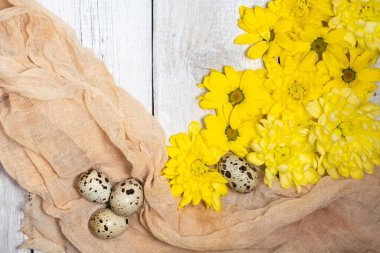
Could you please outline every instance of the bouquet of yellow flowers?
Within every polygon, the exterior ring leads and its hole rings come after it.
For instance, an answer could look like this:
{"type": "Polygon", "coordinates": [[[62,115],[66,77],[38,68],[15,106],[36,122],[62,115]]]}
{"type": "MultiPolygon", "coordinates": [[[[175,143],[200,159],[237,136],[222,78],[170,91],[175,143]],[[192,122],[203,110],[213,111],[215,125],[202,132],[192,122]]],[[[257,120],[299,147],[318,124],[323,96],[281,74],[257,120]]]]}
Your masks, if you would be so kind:
{"type": "Polygon", "coordinates": [[[235,43],[250,45],[246,55],[253,59],[263,58],[265,69],[238,71],[229,66],[225,67],[223,72],[212,70],[199,86],[206,92],[198,97],[200,108],[213,109],[215,113],[204,118],[204,129],[197,121],[190,124],[188,134],[182,133],[172,136],[167,150],[170,158],[162,172],[169,180],[173,196],[182,196],[179,208],[191,203],[196,206],[202,201],[217,212],[221,210],[221,196],[228,194],[228,178],[218,170],[218,162],[226,153],[232,153],[247,160],[251,165],[258,166],[264,170],[264,183],[271,187],[273,180],[278,179],[283,188],[294,186],[299,193],[305,185],[317,183],[321,176],[329,176],[337,180],[340,176],[361,179],[365,173],[372,174],[375,166],[380,165],[380,106],[370,101],[377,87],[376,82],[380,80],[380,69],[374,67],[380,50],[380,2],[376,0],[273,0],[264,8],[257,6],[253,8],[241,7],[238,26],[246,32],[236,38],[235,43]]]}

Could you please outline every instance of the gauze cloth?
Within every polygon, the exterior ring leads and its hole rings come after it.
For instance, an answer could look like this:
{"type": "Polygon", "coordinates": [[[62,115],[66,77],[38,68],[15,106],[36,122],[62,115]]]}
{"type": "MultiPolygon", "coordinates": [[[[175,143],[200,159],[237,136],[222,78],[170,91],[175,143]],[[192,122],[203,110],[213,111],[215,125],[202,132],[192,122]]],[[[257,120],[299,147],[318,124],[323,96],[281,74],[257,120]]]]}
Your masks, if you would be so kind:
{"type": "Polygon", "coordinates": [[[167,159],[165,148],[165,135],[157,120],[150,115],[132,96],[117,86],[104,65],[90,50],[81,47],[72,30],[59,19],[33,1],[12,0],[2,1],[0,15],[0,160],[6,171],[20,186],[30,193],[30,200],[26,205],[22,230],[29,238],[20,246],[47,252],[84,252],[88,253],[121,252],[184,252],[203,251],[248,252],[374,252],[380,250],[380,172],[365,177],[360,181],[348,179],[335,181],[325,176],[317,185],[307,188],[299,195],[292,189],[283,190],[275,180],[272,190],[262,184],[253,193],[241,194],[232,192],[222,199],[222,212],[218,213],[201,206],[177,209],[179,200],[172,197],[167,180],[160,174],[167,159]],[[105,206],[90,202],[81,197],[75,187],[78,175],[90,168],[94,168],[104,173],[115,183],[132,176],[144,181],[145,202],[143,208],[131,217],[129,229],[119,237],[106,240],[98,239],[91,234],[88,228],[88,220],[92,213],[105,206]]]}

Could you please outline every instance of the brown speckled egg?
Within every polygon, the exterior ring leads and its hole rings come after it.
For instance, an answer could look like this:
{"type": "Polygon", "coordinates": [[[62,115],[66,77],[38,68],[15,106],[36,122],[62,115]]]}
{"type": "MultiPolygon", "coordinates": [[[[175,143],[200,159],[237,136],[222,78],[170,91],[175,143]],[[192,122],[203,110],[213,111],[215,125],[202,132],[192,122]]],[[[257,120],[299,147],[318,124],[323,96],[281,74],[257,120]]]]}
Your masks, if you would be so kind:
{"type": "Polygon", "coordinates": [[[102,173],[94,169],[90,169],[80,175],[77,182],[77,186],[80,193],[83,197],[90,201],[100,203],[106,203],[109,199],[111,191],[111,184],[109,179],[102,173]]]}
{"type": "Polygon", "coordinates": [[[253,191],[257,186],[259,181],[258,174],[255,168],[254,168],[249,164],[242,158],[236,155],[232,154],[227,154],[221,158],[218,164],[218,169],[221,174],[228,180],[228,185],[233,189],[238,192],[243,193],[247,193],[253,191]]]}
{"type": "Polygon", "coordinates": [[[119,236],[129,227],[129,220],[125,217],[118,216],[114,213],[108,208],[104,208],[106,209],[101,209],[97,211],[90,217],[89,224],[89,228],[92,233],[97,237],[103,239],[107,239],[119,236]]]}
{"type": "Polygon", "coordinates": [[[136,212],[143,204],[144,199],[143,192],[143,186],[140,180],[135,178],[130,178],[126,180],[117,184],[112,190],[110,198],[110,206],[113,212],[118,215],[123,216],[128,216],[136,212]]]}

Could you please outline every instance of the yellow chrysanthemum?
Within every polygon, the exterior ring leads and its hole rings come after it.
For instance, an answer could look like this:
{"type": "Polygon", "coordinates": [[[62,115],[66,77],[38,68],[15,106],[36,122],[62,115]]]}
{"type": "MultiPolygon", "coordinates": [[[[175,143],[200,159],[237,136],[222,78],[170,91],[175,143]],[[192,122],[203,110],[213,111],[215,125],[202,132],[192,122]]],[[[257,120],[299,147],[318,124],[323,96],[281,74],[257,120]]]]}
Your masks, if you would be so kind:
{"type": "Polygon", "coordinates": [[[206,141],[210,146],[215,147],[224,151],[225,152],[231,151],[237,155],[243,157],[248,153],[246,149],[249,145],[252,139],[255,134],[255,128],[256,120],[248,120],[240,122],[236,127],[232,127],[229,122],[230,114],[231,116],[232,107],[230,104],[226,104],[223,109],[218,111],[217,115],[210,115],[206,116],[204,120],[206,127],[206,129],[202,131],[202,135],[206,141]]]}
{"type": "Polygon", "coordinates": [[[167,147],[168,154],[170,158],[162,172],[163,175],[170,180],[172,194],[176,197],[183,195],[178,207],[181,208],[189,204],[198,205],[203,200],[207,207],[211,207],[217,211],[221,211],[221,202],[220,198],[228,193],[227,181],[215,168],[209,167],[216,165],[223,154],[220,150],[207,146],[200,134],[201,128],[199,122],[190,122],[188,134],[182,133],[174,135],[170,138],[170,142],[171,146],[167,147]]]}
{"type": "Polygon", "coordinates": [[[258,6],[253,9],[242,6],[240,10],[241,19],[238,20],[239,27],[248,33],[236,37],[235,44],[252,44],[252,46],[248,49],[247,54],[248,57],[254,59],[260,58],[263,54],[268,53],[269,56],[279,56],[282,51],[280,44],[286,44],[281,40],[287,41],[287,32],[291,31],[292,24],[289,20],[279,19],[277,15],[268,9],[264,9],[258,6]]]}
{"type": "Polygon", "coordinates": [[[333,80],[327,83],[325,87],[327,91],[331,90],[333,88],[352,88],[358,96],[366,100],[368,99],[368,95],[375,90],[376,90],[377,86],[375,82],[380,80],[380,69],[376,68],[369,67],[374,64],[376,59],[374,54],[367,50],[360,55],[359,56],[358,51],[355,47],[349,50],[349,57],[344,58],[336,64],[331,64],[330,70],[333,80]]]}
{"type": "Polygon", "coordinates": [[[296,120],[298,122],[304,122],[311,118],[306,109],[306,105],[309,101],[317,99],[322,94],[323,86],[330,78],[323,68],[319,68],[319,64],[315,65],[315,59],[311,54],[302,59],[299,55],[294,57],[290,56],[281,59],[281,63],[272,58],[266,57],[264,59],[265,65],[268,71],[268,85],[273,91],[272,98],[274,103],[270,111],[271,114],[277,118],[296,120]]]}
{"type": "Polygon", "coordinates": [[[249,70],[242,72],[235,71],[232,67],[227,66],[224,69],[225,74],[217,71],[212,71],[210,76],[205,77],[203,83],[198,85],[200,87],[209,90],[206,94],[198,97],[200,107],[204,109],[212,109],[221,110],[225,104],[230,104],[233,108],[230,119],[230,124],[235,130],[241,121],[251,117],[255,117],[260,114],[266,112],[270,106],[271,102],[271,97],[269,91],[266,90],[263,84],[266,71],[264,70],[249,70]]]}
{"type": "Polygon", "coordinates": [[[322,26],[322,21],[327,21],[333,14],[331,2],[330,0],[275,0],[268,3],[268,8],[274,12],[278,17],[290,19],[295,26],[300,28],[304,28],[308,24],[313,24],[318,26],[322,26]]]}
{"type": "Polygon", "coordinates": [[[358,46],[363,49],[376,50],[380,50],[380,0],[332,0],[335,16],[329,22],[329,26],[333,28],[344,28],[351,32],[355,37],[358,43],[358,46]]]}
{"type": "Polygon", "coordinates": [[[254,139],[251,146],[253,151],[247,155],[247,160],[251,163],[258,166],[265,164],[266,167],[265,172],[264,182],[271,187],[275,176],[279,176],[281,187],[288,188],[293,185],[301,192],[301,186],[309,184],[314,184],[319,180],[319,176],[316,171],[317,163],[313,147],[308,141],[308,137],[309,129],[299,126],[293,121],[287,121],[277,120],[269,114],[268,118],[261,120],[261,124],[257,126],[258,137],[254,139]]]}
{"type": "Polygon", "coordinates": [[[380,121],[375,119],[380,115],[380,107],[375,104],[362,102],[360,98],[356,96],[353,90],[349,88],[334,89],[317,101],[310,102],[308,106],[308,111],[318,120],[316,124],[312,129],[310,135],[310,141],[317,144],[317,151],[321,154],[318,164],[318,171],[322,176],[326,171],[330,176],[335,179],[339,178],[339,174],[345,177],[351,177],[357,179],[363,178],[363,170],[367,173],[372,174],[375,165],[380,165],[380,121]]]}
{"type": "Polygon", "coordinates": [[[347,36],[347,32],[341,28],[337,30],[326,27],[319,27],[307,26],[304,30],[300,32],[298,37],[293,37],[294,41],[297,45],[296,49],[297,53],[310,54],[314,56],[317,61],[322,59],[328,70],[331,64],[346,57],[345,55],[348,50],[352,45],[346,42],[345,37],[347,36]]]}

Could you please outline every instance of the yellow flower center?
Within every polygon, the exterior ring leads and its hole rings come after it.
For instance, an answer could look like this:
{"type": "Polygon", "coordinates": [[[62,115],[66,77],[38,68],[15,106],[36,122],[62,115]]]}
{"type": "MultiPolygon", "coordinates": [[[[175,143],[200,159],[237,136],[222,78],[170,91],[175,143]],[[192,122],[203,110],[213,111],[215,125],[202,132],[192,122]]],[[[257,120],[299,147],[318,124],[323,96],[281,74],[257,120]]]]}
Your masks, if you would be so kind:
{"type": "Polygon", "coordinates": [[[344,121],[340,123],[337,128],[339,129],[343,137],[345,137],[351,135],[353,132],[352,126],[350,122],[344,121]]]}
{"type": "Polygon", "coordinates": [[[268,40],[266,41],[270,42],[273,41],[275,37],[275,33],[273,29],[270,29],[270,36],[268,40]]]}
{"type": "Polygon", "coordinates": [[[311,45],[311,50],[315,51],[317,53],[320,60],[322,59],[322,55],[324,51],[325,53],[328,44],[326,43],[322,37],[319,37],[313,41],[311,45]]]}
{"type": "Polygon", "coordinates": [[[355,81],[356,74],[357,73],[350,68],[348,68],[343,70],[342,71],[342,80],[347,83],[349,83],[353,81],[354,79],[355,81]]]}
{"type": "Polygon", "coordinates": [[[291,148],[287,146],[279,146],[275,148],[274,153],[274,157],[277,163],[282,163],[286,161],[290,158],[291,150],[291,148]]]}
{"type": "Polygon", "coordinates": [[[310,11],[311,5],[307,0],[293,0],[290,6],[290,11],[293,16],[300,19],[300,18],[304,18],[308,16],[310,11]]]}
{"type": "Polygon", "coordinates": [[[270,42],[274,40],[275,36],[275,34],[274,29],[272,29],[268,28],[269,32],[269,39],[267,35],[266,37],[267,34],[265,32],[265,35],[261,35],[263,41],[270,42]]]}
{"type": "Polygon", "coordinates": [[[207,172],[208,172],[208,166],[204,164],[204,163],[199,160],[195,160],[191,165],[191,170],[193,175],[197,176],[201,176],[207,172]]]}
{"type": "Polygon", "coordinates": [[[236,141],[236,140],[239,136],[239,131],[237,129],[233,129],[229,126],[227,126],[225,130],[225,134],[227,137],[229,141],[236,141]]]}
{"type": "Polygon", "coordinates": [[[240,103],[244,100],[244,96],[243,92],[239,89],[237,89],[229,93],[229,102],[234,106],[240,103]]]}
{"type": "Polygon", "coordinates": [[[301,100],[304,96],[306,92],[304,87],[301,85],[297,83],[294,83],[288,90],[288,94],[290,95],[292,99],[297,101],[301,100]]]}
{"type": "Polygon", "coordinates": [[[359,5],[359,16],[366,21],[377,21],[379,17],[376,13],[377,12],[375,6],[373,5],[377,4],[372,2],[374,1],[370,1],[366,2],[360,1],[359,5]]]}

